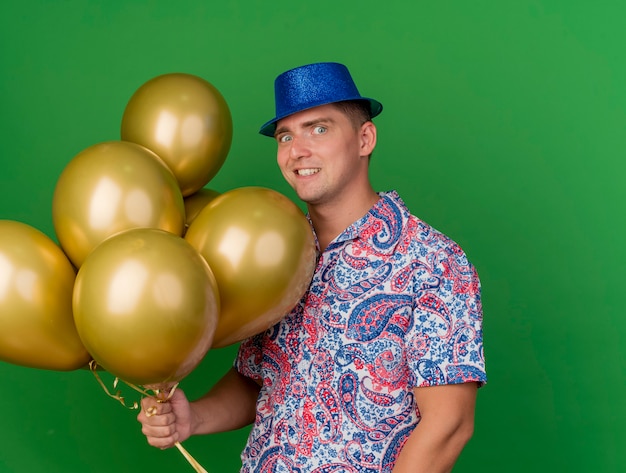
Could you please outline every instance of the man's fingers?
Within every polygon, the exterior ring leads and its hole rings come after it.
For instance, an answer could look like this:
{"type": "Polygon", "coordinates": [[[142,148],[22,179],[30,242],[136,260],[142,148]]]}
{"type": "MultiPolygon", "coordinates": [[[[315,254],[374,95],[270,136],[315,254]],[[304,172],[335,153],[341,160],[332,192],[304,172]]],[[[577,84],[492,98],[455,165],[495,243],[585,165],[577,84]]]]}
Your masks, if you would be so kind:
{"type": "Polygon", "coordinates": [[[159,415],[167,414],[172,412],[172,406],[168,403],[160,403],[153,399],[148,398],[144,398],[141,402],[142,411],[147,418],[159,415]]]}
{"type": "Polygon", "coordinates": [[[141,410],[136,419],[142,424],[142,431],[150,445],[162,449],[170,448],[177,442],[178,436],[176,429],[176,417],[169,402],[158,402],[155,398],[147,397],[141,400],[141,410]]]}

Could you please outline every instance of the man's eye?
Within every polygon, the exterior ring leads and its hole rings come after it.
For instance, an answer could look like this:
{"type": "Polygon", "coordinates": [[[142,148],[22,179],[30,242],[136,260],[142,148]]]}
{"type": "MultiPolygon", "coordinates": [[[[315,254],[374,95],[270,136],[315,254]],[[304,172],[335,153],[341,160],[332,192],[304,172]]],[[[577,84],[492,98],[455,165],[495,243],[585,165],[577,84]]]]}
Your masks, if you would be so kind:
{"type": "Polygon", "coordinates": [[[315,126],[313,130],[314,133],[317,134],[322,134],[326,132],[327,130],[328,129],[324,126],[315,126]]]}
{"type": "Polygon", "coordinates": [[[292,139],[291,135],[283,135],[278,137],[278,141],[281,143],[288,142],[292,140],[292,139]]]}

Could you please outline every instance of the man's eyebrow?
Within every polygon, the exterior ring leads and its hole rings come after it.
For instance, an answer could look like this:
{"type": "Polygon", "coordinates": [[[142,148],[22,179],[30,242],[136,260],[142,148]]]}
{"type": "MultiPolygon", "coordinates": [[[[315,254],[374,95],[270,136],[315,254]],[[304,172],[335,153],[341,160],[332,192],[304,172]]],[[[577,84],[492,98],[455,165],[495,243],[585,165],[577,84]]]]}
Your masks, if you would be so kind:
{"type": "Polygon", "coordinates": [[[274,133],[274,137],[278,136],[280,134],[288,131],[288,128],[283,126],[284,127],[276,128],[276,129],[274,133]]]}
{"type": "Polygon", "coordinates": [[[316,124],[321,123],[334,123],[335,121],[333,118],[329,117],[320,117],[300,124],[301,128],[307,128],[316,124]]]}
{"type": "MultiPolygon", "coordinates": [[[[333,123],[336,121],[330,117],[324,117],[322,116],[302,123],[298,125],[301,128],[307,128],[317,124],[329,123],[333,123]]],[[[282,133],[289,132],[289,127],[281,126],[276,129],[274,136],[277,136],[282,133]]]]}

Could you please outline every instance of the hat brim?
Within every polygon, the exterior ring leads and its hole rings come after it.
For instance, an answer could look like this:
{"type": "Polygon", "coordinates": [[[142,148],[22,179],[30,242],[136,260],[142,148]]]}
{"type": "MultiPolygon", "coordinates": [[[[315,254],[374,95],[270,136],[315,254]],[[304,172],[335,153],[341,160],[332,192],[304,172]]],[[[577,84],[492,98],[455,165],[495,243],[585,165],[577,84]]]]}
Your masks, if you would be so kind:
{"type": "Polygon", "coordinates": [[[276,123],[280,120],[296,113],[314,108],[319,106],[346,101],[364,101],[369,103],[370,107],[370,117],[373,118],[382,113],[383,105],[375,99],[359,96],[358,97],[348,98],[342,98],[341,100],[333,101],[323,101],[309,104],[306,106],[275,117],[261,126],[259,133],[269,137],[273,137],[276,129],[276,123]]]}

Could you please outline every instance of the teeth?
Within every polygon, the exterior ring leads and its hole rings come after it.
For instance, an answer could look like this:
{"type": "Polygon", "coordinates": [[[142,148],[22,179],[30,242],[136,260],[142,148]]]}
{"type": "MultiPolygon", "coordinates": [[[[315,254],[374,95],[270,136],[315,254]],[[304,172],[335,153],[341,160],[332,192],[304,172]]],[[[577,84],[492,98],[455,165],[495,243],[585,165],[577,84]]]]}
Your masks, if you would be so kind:
{"type": "Polygon", "coordinates": [[[309,176],[315,174],[320,171],[320,168],[310,168],[308,169],[300,169],[296,171],[298,175],[303,176],[309,176]]]}

